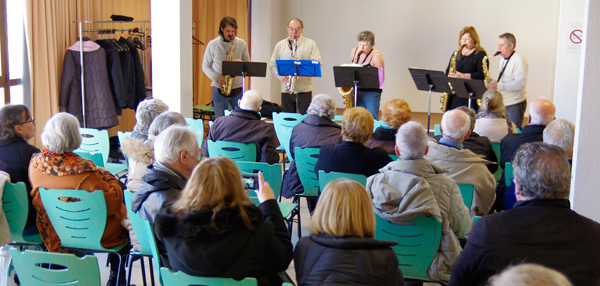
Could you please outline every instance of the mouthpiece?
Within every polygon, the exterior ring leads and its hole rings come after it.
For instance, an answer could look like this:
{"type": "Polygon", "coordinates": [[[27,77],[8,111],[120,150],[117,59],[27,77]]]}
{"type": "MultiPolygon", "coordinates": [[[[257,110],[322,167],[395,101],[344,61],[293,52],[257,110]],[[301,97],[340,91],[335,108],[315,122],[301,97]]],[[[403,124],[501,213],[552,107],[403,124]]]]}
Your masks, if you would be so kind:
{"type": "Polygon", "coordinates": [[[494,57],[500,54],[502,52],[498,51],[493,55],[494,57]]]}

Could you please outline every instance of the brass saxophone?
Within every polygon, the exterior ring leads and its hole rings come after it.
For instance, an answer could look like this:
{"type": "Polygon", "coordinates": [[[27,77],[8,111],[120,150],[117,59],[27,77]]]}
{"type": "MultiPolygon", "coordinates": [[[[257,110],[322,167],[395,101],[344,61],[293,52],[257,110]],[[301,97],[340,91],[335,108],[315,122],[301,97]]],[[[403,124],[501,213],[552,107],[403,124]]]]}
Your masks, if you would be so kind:
{"type": "MultiPolygon", "coordinates": [[[[233,83],[235,76],[231,76],[227,75],[223,78],[225,78],[226,84],[221,87],[220,89],[220,93],[226,96],[229,96],[231,92],[233,83]]],[[[231,48],[226,60],[230,61],[233,60],[234,43],[232,39],[231,44],[231,48]]]]}
{"type": "MultiPolygon", "coordinates": [[[[448,72],[449,76],[450,74],[454,74],[456,71],[456,61],[459,53],[463,47],[465,45],[460,45],[455,51],[451,59],[449,68],[448,72]]],[[[448,93],[442,93],[440,99],[441,106],[440,107],[441,111],[444,112],[447,110],[448,98],[448,93]]]]}
{"type": "MultiPolygon", "coordinates": [[[[295,93],[298,76],[297,75],[295,76],[291,76],[286,84],[286,91],[289,95],[295,93]]],[[[297,39],[295,39],[292,43],[291,59],[296,59],[297,45],[297,39]]]]}
{"type": "MultiPolygon", "coordinates": [[[[353,87],[338,87],[338,90],[342,95],[344,99],[344,102],[346,106],[346,109],[352,108],[354,104],[353,91],[353,87]]],[[[352,61],[352,63],[357,63],[358,56],[360,55],[358,52],[357,54],[352,61]]]]}

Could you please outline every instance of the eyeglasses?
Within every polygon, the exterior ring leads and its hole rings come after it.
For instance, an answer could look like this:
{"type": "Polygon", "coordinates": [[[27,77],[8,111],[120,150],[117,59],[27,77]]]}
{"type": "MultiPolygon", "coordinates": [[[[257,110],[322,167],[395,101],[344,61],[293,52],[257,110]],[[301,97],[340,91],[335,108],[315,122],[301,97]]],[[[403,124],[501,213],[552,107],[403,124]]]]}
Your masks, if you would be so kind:
{"type": "Polygon", "coordinates": [[[19,125],[30,123],[30,122],[35,124],[35,121],[33,117],[32,118],[24,122],[19,123],[15,124],[16,125],[14,126],[19,125]]]}

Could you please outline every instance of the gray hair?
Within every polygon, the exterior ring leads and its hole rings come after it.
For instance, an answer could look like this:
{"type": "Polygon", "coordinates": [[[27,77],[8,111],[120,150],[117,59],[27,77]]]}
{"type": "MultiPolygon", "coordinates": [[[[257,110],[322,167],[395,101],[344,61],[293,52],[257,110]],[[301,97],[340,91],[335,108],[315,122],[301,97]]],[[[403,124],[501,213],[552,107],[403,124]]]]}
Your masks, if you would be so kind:
{"type": "Polygon", "coordinates": [[[556,119],[550,123],[546,126],[543,132],[543,142],[548,144],[557,146],[562,148],[568,155],[573,153],[573,149],[574,141],[575,125],[569,121],[565,119],[556,119]]]}
{"type": "Polygon", "coordinates": [[[476,114],[474,110],[465,106],[460,106],[455,109],[460,110],[462,111],[468,115],[470,119],[470,128],[471,132],[474,128],[476,121],[476,114]]]}
{"type": "Polygon", "coordinates": [[[514,175],[519,183],[519,189],[523,196],[535,199],[552,199],[565,198],[569,196],[570,186],[571,168],[568,162],[565,151],[559,147],[540,142],[523,144],[517,152],[513,161],[514,171],[514,175]]]}
{"type": "Polygon", "coordinates": [[[170,126],[176,124],[185,126],[186,124],[185,118],[181,114],[177,112],[171,111],[166,112],[162,113],[155,118],[150,126],[148,130],[148,136],[153,137],[157,136],[164,130],[170,126]]]}
{"type": "Polygon", "coordinates": [[[529,115],[531,116],[531,120],[529,124],[534,125],[542,125],[547,126],[555,117],[555,107],[553,103],[549,100],[545,98],[541,97],[536,99],[529,105],[529,115]]]}
{"type": "Polygon", "coordinates": [[[515,36],[511,33],[504,33],[500,35],[499,38],[503,38],[507,40],[507,44],[512,44],[515,46],[512,48],[516,48],[516,40],[515,36]]]}
{"type": "Polygon", "coordinates": [[[76,116],[63,112],[62,112],[55,115],[47,122],[41,135],[41,139],[42,143],[49,151],[57,153],[70,153],[81,146],[82,138],[78,128],[80,128],[79,121],[76,116]]]}
{"type": "Polygon", "coordinates": [[[421,125],[421,124],[415,121],[409,121],[400,126],[396,135],[396,144],[399,150],[400,156],[405,160],[412,160],[421,159],[424,157],[427,147],[428,136],[425,130],[421,125]]]}
{"type": "Polygon", "coordinates": [[[442,119],[441,123],[442,129],[442,133],[443,137],[447,137],[456,140],[463,140],[466,136],[470,129],[470,118],[466,113],[459,110],[451,110],[444,113],[442,119]]]}
{"type": "Polygon", "coordinates": [[[336,113],[336,109],[335,102],[328,94],[318,94],[313,97],[311,102],[307,110],[307,114],[311,115],[315,115],[321,117],[325,117],[333,119],[336,113]]]}
{"type": "Polygon", "coordinates": [[[374,46],[375,44],[375,37],[373,32],[366,30],[365,31],[361,31],[357,36],[357,41],[364,41],[368,43],[369,45],[374,46]]]}
{"type": "Polygon", "coordinates": [[[508,267],[500,273],[493,276],[488,281],[490,286],[503,286],[507,285],[516,286],[572,286],[572,283],[561,273],[553,269],[541,265],[530,263],[524,263],[522,264],[508,267]]]}
{"type": "Polygon", "coordinates": [[[178,162],[181,151],[187,151],[191,153],[194,153],[198,147],[198,143],[195,133],[188,128],[183,126],[172,125],[159,134],[154,141],[154,153],[156,161],[163,163],[168,163],[172,164],[178,162]]]}
{"type": "Polygon", "coordinates": [[[146,135],[148,134],[148,130],[153,120],[160,114],[168,110],[168,107],[162,100],[153,98],[148,98],[148,99],[141,101],[137,107],[135,116],[136,118],[136,124],[134,127],[134,131],[146,135]]]}
{"type": "Polygon", "coordinates": [[[240,109],[247,110],[256,111],[261,107],[263,100],[259,92],[255,90],[247,90],[242,97],[239,106],[240,109]]]}

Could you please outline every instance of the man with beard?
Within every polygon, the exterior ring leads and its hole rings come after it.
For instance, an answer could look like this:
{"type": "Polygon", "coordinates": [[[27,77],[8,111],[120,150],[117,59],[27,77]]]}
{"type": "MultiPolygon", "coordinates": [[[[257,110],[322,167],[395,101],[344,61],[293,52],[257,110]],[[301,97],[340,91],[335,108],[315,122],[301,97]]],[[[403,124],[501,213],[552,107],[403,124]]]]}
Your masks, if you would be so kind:
{"type": "Polygon", "coordinates": [[[207,44],[202,65],[202,70],[212,81],[211,85],[213,88],[212,98],[216,117],[224,116],[224,110],[227,109],[229,104],[235,109],[239,100],[242,96],[242,77],[236,77],[233,81],[231,92],[227,95],[221,93],[220,88],[226,85],[226,80],[224,75],[222,75],[222,64],[223,60],[227,60],[230,53],[232,53],[232,60],[250,61],[248,49],[244,40],[236,37],[236,34],[238,26],[236,20],[232,17],[226,15],[220,22],[219,36],[211,41],[207,44]]]}

